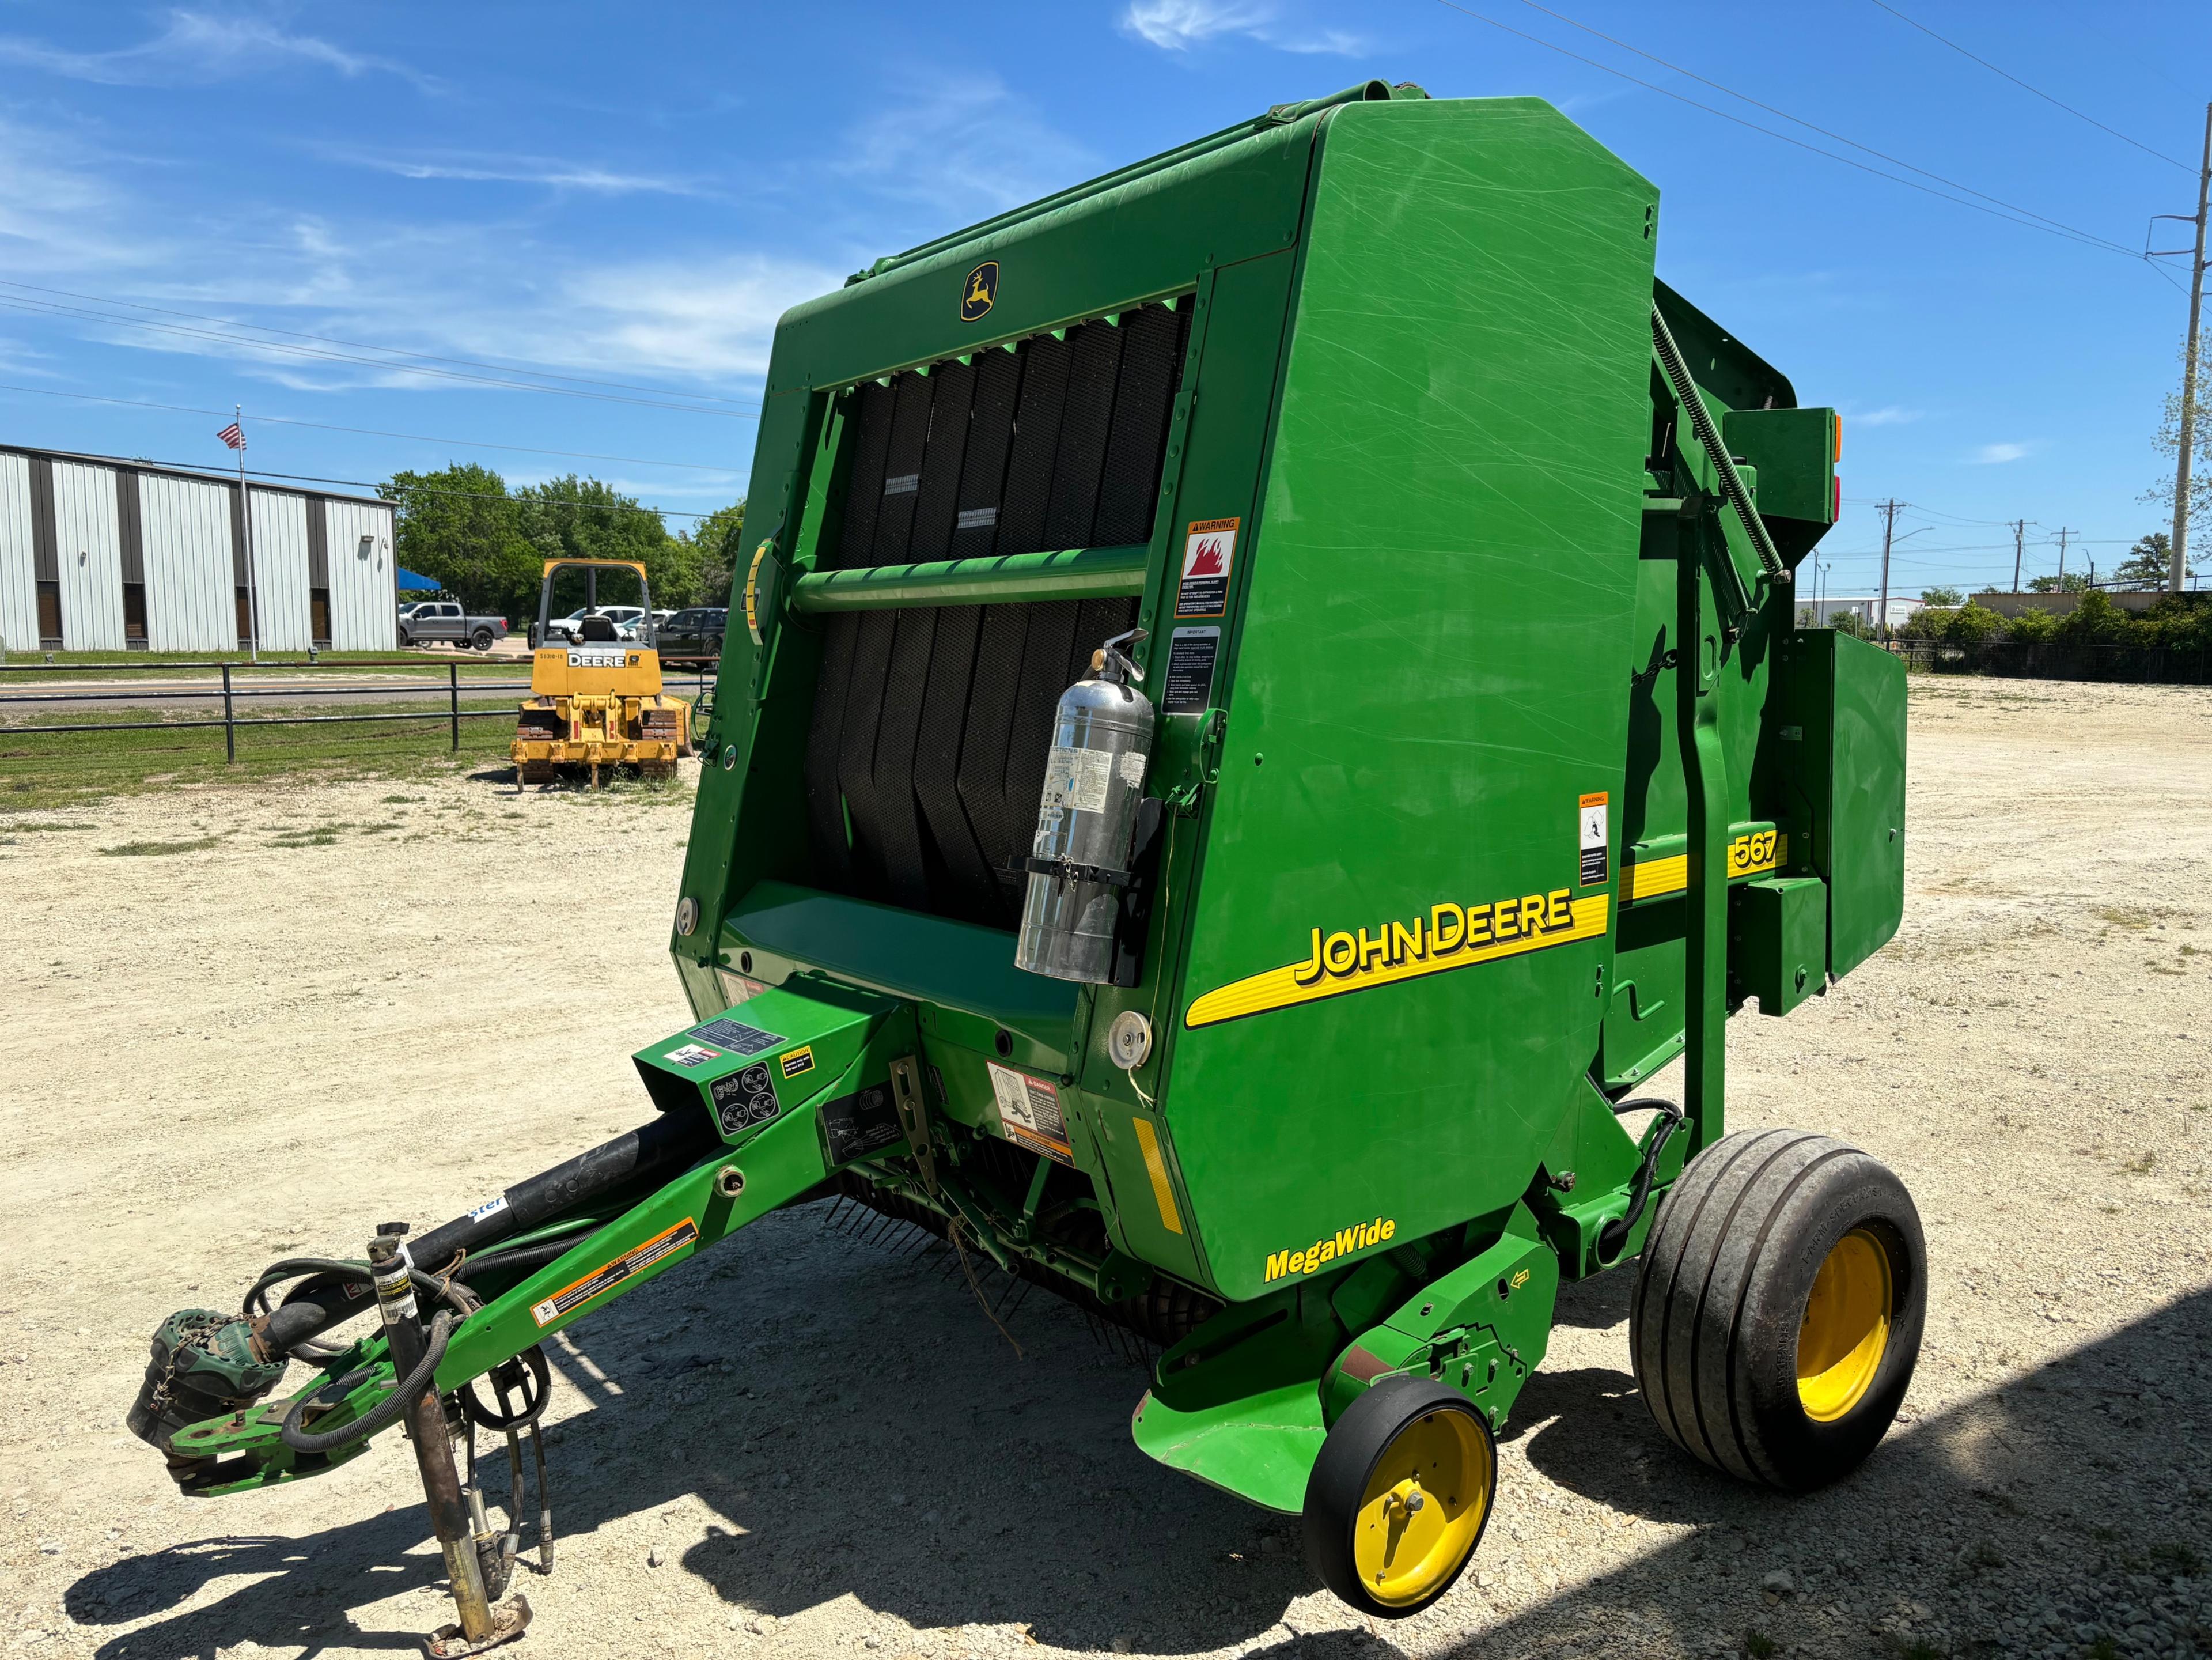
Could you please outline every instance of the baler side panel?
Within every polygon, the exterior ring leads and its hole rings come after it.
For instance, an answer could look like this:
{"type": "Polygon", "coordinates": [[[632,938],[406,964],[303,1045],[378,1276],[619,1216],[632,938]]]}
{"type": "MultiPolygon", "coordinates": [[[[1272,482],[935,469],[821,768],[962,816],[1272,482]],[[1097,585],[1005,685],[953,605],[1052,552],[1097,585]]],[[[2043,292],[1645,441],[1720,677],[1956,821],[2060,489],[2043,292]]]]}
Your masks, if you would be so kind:
{"type": "Polygon", "coordinates": [[[1531,1178],[1595,1051],[1613,880],[1580,884],[1577,834],[1582,794],[1620,794],[1628,718],[1620,675],[1630,649],[1648,398],[1651,187],[1547,106],[1528,100],[1472,104],[1347,106],[1325,127],[1282,401],[1257,535],[1241,545],[1249,588],[1182,997],[1184,1014],[1165,1104],[1214,1281],[1232,1298],[1267,1289],[1269,1258],[1322,1243],[1307,1262],[1376,1248],[1511,1204],[1531,1178]],[[1410,929],[1440,904],[1547,903],[1550,920],[1489,960],[1217,1020],[1198,1005],[1308,958],[1315,932],[1410,929]]]}

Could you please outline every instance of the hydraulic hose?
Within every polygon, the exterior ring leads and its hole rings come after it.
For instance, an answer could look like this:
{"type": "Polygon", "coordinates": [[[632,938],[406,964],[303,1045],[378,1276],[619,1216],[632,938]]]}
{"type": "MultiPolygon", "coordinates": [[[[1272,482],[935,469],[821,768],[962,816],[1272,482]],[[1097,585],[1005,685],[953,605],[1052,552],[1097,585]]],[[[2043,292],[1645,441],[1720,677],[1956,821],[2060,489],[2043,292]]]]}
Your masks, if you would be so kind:
{"type": "MultiPolygon", "coordinates": [[[[316,1278],[330,1283],[373,1284],[367,1263],[314,1256],[281,1259],[266,1268],[244,1297],[243,1313],[250,1319],[267,1316],[263,1340],[272,1356],[293,1356],[312,1362],[326,1361],[344,1352],[345,1346],[314,1341],[318,1333],[374,1305],[374,1297],[362,1298],[357,1309],[332,1308],[314,1294],[316,1278]],[[276,1285],[313,1275],[274,1311],[269,1309],[268,1293],[276,1285]]],[[[416,1268],[410,1271],[410,1281],[416,1290],[452,1307],[457,1319],[465,1317],[471,1306],[449,1282],[416,1268]]]]}
{"type": "Polygon", "coordinates": [[[1601,1226],[1598,1239],[1598,1255],[1601,1264],[1608,1264],[1618,1257],[1646,1208],[1658,1160],[1668,1141],[1683,1122],[1683,1110],[1677,1104],[1658,1098],[1638,1098],[1614,1104],[1613,1110],[1616,1116],[1647,1109],[1662,1114],[1654,1132],[1647,1132],[1650,1138],[1632,1183],[1629,1207],[1623,1216],[1601,1226]]]}
{"type": "MultiPolygon", "coordinates": [[[[301,1453],[325,1453],[374,1434],[398,1420],[429,1385],[446,1352],[456,1317],[450,1310],[441,1309],[432,1321],[422,1359],[382,1401],[360,1417],[335,1430],[318,1434],[301,1426],[307,1408],[324,1389],[307,1390],[295,1400],[280,1428],[281,1438],[286,1445],[301,1453]]],[[[365,1371],[355,1371],[332,1380],[341,1385],[356,1386],[365,1377],[365,1371]]]]}

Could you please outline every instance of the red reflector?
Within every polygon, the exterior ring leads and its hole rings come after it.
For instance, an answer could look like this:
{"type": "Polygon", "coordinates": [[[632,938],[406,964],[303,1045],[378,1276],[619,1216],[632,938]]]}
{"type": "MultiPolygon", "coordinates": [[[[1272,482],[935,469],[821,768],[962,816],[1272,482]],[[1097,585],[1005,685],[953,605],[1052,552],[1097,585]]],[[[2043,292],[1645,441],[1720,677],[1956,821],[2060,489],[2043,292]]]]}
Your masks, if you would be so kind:
{"type": "Polygon", "coordinates": [[[1840,518],[1840,476],[1832,476],[1832,505],[1831,523],[1837,522],[1840,518]]]}

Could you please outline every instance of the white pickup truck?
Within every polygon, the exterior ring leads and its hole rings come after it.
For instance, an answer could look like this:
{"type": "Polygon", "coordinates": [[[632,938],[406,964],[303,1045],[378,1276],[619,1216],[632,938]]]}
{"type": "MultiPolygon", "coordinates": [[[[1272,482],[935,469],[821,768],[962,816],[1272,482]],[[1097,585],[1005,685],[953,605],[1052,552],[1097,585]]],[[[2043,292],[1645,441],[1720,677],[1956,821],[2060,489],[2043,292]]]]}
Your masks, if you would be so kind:
{"type": "Polygon", "coordinates": [[[468,614],[459,602],[428,600],[402,605],[398,612],[398,642],[402,648],[446,641],[457,647],[488,650],[495,641],[508,632],[507,621],[501,617],[468,614]]]}

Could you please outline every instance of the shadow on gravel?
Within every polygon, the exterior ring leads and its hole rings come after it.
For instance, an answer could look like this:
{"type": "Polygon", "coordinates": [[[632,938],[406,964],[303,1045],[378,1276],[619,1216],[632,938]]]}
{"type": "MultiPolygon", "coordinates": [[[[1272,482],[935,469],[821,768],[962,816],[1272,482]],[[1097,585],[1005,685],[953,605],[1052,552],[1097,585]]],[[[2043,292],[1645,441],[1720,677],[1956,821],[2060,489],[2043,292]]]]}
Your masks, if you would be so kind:
{"type": "MultiPolygon", "coordinates": [[[[1026,1355],[1019,1361],[943,1255],[906,1256],[822,1231],[812,1209],[769,1219],[720,1252],[659,1279],[550,1347],[571,1412],[551,1448],[556,1519],[569,1576],[588,1572],[597,1586],[665,1577],[641,1610],[641,1652],[702,1640],[696,1612],[684,1631],[655,1628],[653,1608],[703,1584],[726,1605],[790,1618],[846,1596],[919,1628],[1025,1621],[1044,1645],[1167,1655],[1210,1651],[1262,1639],[1313,1585],[1297,1560],[1294,1525],[1152,1465],[1128,1444],[1127,1420],[1145,1378],[1042,1293],[1008,1323],[1026,1355]]],[[[1547,1478],[1624,1513],[1698,1524],[1697,1534],[1589,1584],[1559,1592],[1466,1580],[1443,1608],[1480,1627],[1465,1656],[1737,1653],[1753,1631],[1809,1655],[2080,1652],[2109,1632],[2117,1653],[2184,1651],[2212,1581],[2197,1576],[2212,1487],[2204,1444],[2166,1402],[2204,1401],[2212,1293],[2187,1299],[2018,1383],[1899,1431],[1856,1479],[1798,1499],[1744,1490],[1680,1455],[1650,1425],[1625,1372],[1539,1372],[1509,1432],[1547,1478]]],[[[70,1613],[88,1627],[134,1622],[176,1607],[213,1580],[246,1578],[209,1606],[108,1639],[100,1657],[211,1656],[247,1641],[308,1657],[329,1647],[406,1649],[410,1639],[357,1630],[348,1609],[434,1583],[439,1571],[404,1444],[398,1440],[325,1479],[333,1495],[380,1513],[303,1540],[222,1535],[103,1567],[71,1587],[70,1613]]],[[[1269,1645],[1263,1655],[1349,1656],[1354,1639],[1340,1629],[1269,1645]]],[[[547,1632],[580,1610],[550,1614],[533,1574],[518,1573],[547,1632]]],[[[416,1596],[422,1629],[451,1617],[443,1597],[416,1596]]],[[[224,1500],[228,1519],[252,1519],[251,1495],[224,1500]]],[[[1595,1323],[1595,1286],[1575,1291],[1577,1312],[1595,1323]]],[[[486,1479],[500,1492],[504,1461],[490,1458],[486,1479]]]]}

